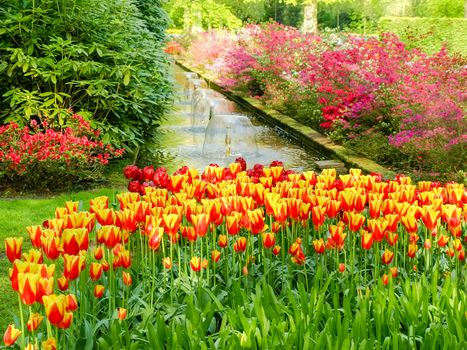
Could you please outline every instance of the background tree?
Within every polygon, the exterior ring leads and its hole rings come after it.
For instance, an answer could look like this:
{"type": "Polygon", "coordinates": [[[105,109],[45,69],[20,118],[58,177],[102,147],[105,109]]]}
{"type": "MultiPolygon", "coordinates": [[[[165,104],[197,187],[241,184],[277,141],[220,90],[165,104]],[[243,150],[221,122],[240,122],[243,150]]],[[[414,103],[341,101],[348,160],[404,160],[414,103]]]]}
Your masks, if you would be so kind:
{"type": "Polygon", "coordinates": [[[233,14],[228,3],[212,0],[170,0],[166,6],[167,10],[173,22],[174,27],[183,28],[185,32],[193,34],[204,29],[219,28],[233,29],[242,26],[242,21],[233,14]]]}

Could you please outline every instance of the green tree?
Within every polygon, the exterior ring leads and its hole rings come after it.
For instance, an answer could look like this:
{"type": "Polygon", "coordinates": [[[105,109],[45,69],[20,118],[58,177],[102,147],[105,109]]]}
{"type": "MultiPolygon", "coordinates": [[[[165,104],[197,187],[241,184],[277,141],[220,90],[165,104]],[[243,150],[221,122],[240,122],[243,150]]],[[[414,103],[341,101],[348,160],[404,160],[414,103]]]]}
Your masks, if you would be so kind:
{"type": "Polygon", "coordinates": [[[294,5],[299,5],[303,6],[303,20],[301,28],[303,32],[316,33],[318,30],[318,4],[319,2],[328,4],[341,2],[345,2],[347,0],[284,0],[286,3],[294,5]]]}
{"type": "Polygon", "coordinates": [[[465,12],[467,9],[467,0],[416,0],[415,3],[415,15],[422,17],[461,17],[465,16],[465,12]]]}
{"type": "Polygon", "coordinates": [[[213,0],[170,0],[167,5],[167,9],[172,20],[176,27],[183,27],[184,30],[189,33],[194,33],[204,29],[219,28],[223,28],[232,29],[240,27],[242,24],[241,20],[234,15],[227,4],[213,0]]]}

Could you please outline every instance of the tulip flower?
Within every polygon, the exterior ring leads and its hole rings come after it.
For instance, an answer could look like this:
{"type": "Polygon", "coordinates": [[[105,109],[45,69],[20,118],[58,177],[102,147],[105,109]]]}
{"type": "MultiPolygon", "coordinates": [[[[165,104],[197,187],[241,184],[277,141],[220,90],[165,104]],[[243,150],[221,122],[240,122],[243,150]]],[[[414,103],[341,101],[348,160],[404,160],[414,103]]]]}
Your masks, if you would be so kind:
{"type": "Polygon", "coordinates": [[[124,320],[126,318],[127,314],[127,310],[125,308],[119,307],[118,310],[118,317],[120,320],[124,320]]]}
{"type": "Polygon", "coordinates": [[[373,236],[373,240],[379,242],[381,242],[384,236],[385,231],[388,225],[387,221],[383,219],[371,219],[367,221],[368,229],[372,234],[373,236]]]}
{"type": "Polygon", "coordinates": [[[6,346],[10,346],[14,344],[19,336],[20,336],[22,332],[16,328],[14,324],[10,324],[4,334],[3,340],[6,346]]]}
{"type": "Polygon", "coordinates": [[[398,276],[398,268],[396,267],[391,267],[390,270],[392,277],[395,278],[398,276]]]}
{"type": "Polygon", "coordinates": [[[57,259],[60,255],[62,248],[60,243],[60,239],[55,233],[55,231],[51,230],[44,230],[44,236],[41,237],[41,243],[42,249],[44,252],[48,259],[53,260],[57,259]]]}
{"type": "Polygon", "coordinates": [[[264,231],[267,227],[264,222],[264,215],[262,209],[256,209],[254,210],[248,210],[247,213],[248,225],[246,226],[251,232],[254,235],[258,234],[264,231]]]}
{"type": "Polygon", "coordinates": [[[450,239],[450,237],[442,234],[438,237],[438,239],[437,243],[439,247],[445,247],[449,241],[450,239]]]}
{"type": "Polygon", "coordinates": [[[130,267],[132,262],[130,252],[131,251],[127,250],[124,249],[119,252],[119,257],[121,262],[121,266],[126,269],[127,269],[130,267]]]}
{"type": "Polygon", "coordinates": [[[381,259],[383,264],[390,264],[392,261],[394,257],[394,253],[386,249],[383,253],[381,259]]]}
{"type": "Polygon", "coordinates": [[[80,229],[65,229],[62,234],[62,239],[63,249],[64,253],[71,255],[78,255],[81,250],[88,250],[89,241],[88,232],[84,227],[80,229]]]}
{"type": "Polygon", "coordinates": [[[117,244],[121,242],[122,236],[120,227],[113,225],[107,225],[101,227],[98,232],[98,236],[101,235],[104,241],[99,243],[105,243],[105,245],[109,248],[114,248],[117,244]]]}
{"type": "Polygon", "coordinates": [[[44,317],[38,313],[31,313],[29,317],[29,319],[27,323],[27,329],[30,331],[28,332],[32,332],[36,331],[42,321],[44,317]]]}
{"type": "Polygon", "coordinates": [[[176,235],[174,234],[178,231],[181,221],[182,217],[180,215],[174,214],[163,214],[162,219],[162,224],[166,232],[169,236],[172,235],[176,235]]]}
{"type": "Polygon", "coordinates": [[[123,283],[127,286],[131,286],[132,283],[132,279],[131,274],[125,271],[123,271],[122,274],[123,283]]]}
{"type": "MultiPolygon", "coordinates": [[[[109,202],[109,198],[106,196],[98,196],[100,197],[96,197],[90,200],[90,208],[97,207],[104,208],[108,208],[109,202]]],[[[93,212],[92,210],[89,211],[93,212]]]]}
{"type": "Polygon", "coordinates": [[[164,230],[162,227],[157,227],[151,231],[148,242],[149,248],[154,251],[158,250],[162,241],[164,230]]]}
{"type": "Polygon", "coordinates": [[[103,270],[102,265],[99,263],[93,262],[90,264],[90,268],[89,273],[91,279],[95,281],[99,279],[101,277],[103,270]]]}
{"type": "Polygon", "coordinates": [[[352,211],[354,208],[354,204],[355,192],[351,190],[346,190],[341,192],[340,191],[339,198],[340,196],[341,207],[343,211],[352,211]]]}
{"type": "Polygon", "coordinates": [[[51,337],[52,338],[49,338],[45,341],[42,342],[42,349],[45,350],[57,350],[57,343],[55,338],[51,337]]]}
{"type": "Polygon", "coordinates": [[[201,263],[201,267],[204,269],[208,268],[208,264],[209,264],[208,260],[204,258],[205,259],[202,259],[201,263]]]}
{"type": "Polygon", "coordinates": [[[349,221],[348,224],[350,230],[354,232],[358,232],[365,222],[366,217],[359,213],[354,213],[352,212],[348,214],[349,221]]]}
{"type": "Polygon", "coordinates": [[[67,290],[69,286],[69,282],[67,278],[65,276],[61,276],[61,277],[57,279],[58,286],[61,291],[63,291],[67,290]]]}
{"type": "Polygon", "coordinates": [[[295,242],[290,245],[288,253],[292,255],[296,255],[298,252],[300,248],[302,241],[302,239],[301,238],[297,238],[295,242]]]}
{"type": "Polygon", "coordinates": [[[43,258],[42,254],[40,250],[32,249],[25,253],[23,253],[23,260],[27,261],[27,262],[40,264],[43,262],[43,258]]]}
{"type": "Polygon", "coordinates": [[[60,208],[56,208],[55,211],[55,218],[59,219],[63,219],[67,216],[69,215],[68,209],[64,207],[60,208]]]}
{"type": "Polygon", "coordinates": [[[73,319],[73,313],[71,312],[65,312],[65,313],[61,322],[56,325],[58,328],[62,329],[66,329],[70,327],[73,319]]]}
{"type": "Polygon", "coordinates": [[[374,200],[370,200],[369,203],[369,211],[370,217],[374,219],[379,217],[381,212],[382,202],[382,200],[380,199],[376,199],[374,200]]]}
{"type": "Polygon", "coordinates": [[[71,294],[67,294],[69,295],[66,295],[66,311],[71,311],[71,312],[75,311],[78,307],[78,303],[75,295],[71,294]]]}
{"type": "Polygon", "coordinates": [[[328,217],[331,218],[336,218],[340,211],[341,207],[341,202],[336,200],[330,200],[327,205],[327,209],[326,212],[328,217]]]}
{"type": "MultiPolygon", "coordinates": [[[[277,222],[282,223],[286,221],[289,215],[288,210],[288,204],[286,200],[276,200],[278,201],[271,202],[271,207],[273,211],[274,218],[277,222]]],[[[298,207],[297,209],[297,217],[298,215],[298,207]]]]}
{"type": "Polygon", "coordinates": [[[329,228],[330,236],[328,239],[328,243],[329,247],[335,247],[339,249],[343,249],[344,245],[345,239],[347,235],[344,231],[344,227],[341,225],[330,225],[329,228]]]}
{"type": "Polygon", "coordinates": [[[109,271],[110,267],[109,261],[108,263],[106,260],[102,260],[101,263],[104,273],[105,272],[109,271]]]}
{"type": "Polygon", "coordinates": [[[95,297],[97,298],[101,298],[103,296],[104,292],[105,289],[103,285],[96,285],[93,292],[95,297]]]}
{"type": "Polygon", "coordinates": [[[220,248],[224,248],[227,247],[228,243],[228,237],[225,235],[219,235],[218,242],[218,244],[220,248]]]}
{"type": "Polygon", "coordinates": [[[313,247],[316,253],[319,254],[324,254],[325,250],[325,246],[323,238],[319,238],[321,239],[317,239],[313,240],[313,247]]]}
{"type": "Polygon", "coordinates": [[[465,251],[466,250],[462,249],[460,251],[459,249],[458,256],[458,260],[460,261],[464,261],[465,259],[465,251]]]}
{"type": "Polygon", "coordinates": [[[312,221],[316,230],[318,230],[323,224],[325,220],[326,209],[325,207],[315,206],[312,209],[312,221]]]}
{"type": "Polygon", "coordinates": [[[164,257],[162,261],[165,268],[165,269],[170,270],[172,267],[172,261],[170,257],[164,257]]]}
{"type": "Polygon", "coordinates": [[[277,245],[276,246],[275,245],[273,249],[273,253],[275,256],[279,255],[281,248],[281,247],[277,245]]]}
{"type": "Polygon", "coordinates": [[[401,217],[401,222],[405,228],[408,233],[416,233],[418,230],[418,225],[417,221],[413,215],[407,215],[401,217]]]}
{"type": "Polygon", "coordinates": [[[439,218],[441,213],[439,211],[435,210],[431,207],[424,207],[422,211],[422,215],[421,217],[423,222],[429,231],[432,231],[437,227],[439,218]]]}
{"type": "MultiPolygon", "coordinates": [[[[47,220],[46,222],[46,226],[43,227],[45,227],[56,231],[58,235],[62,235],[61,234],[64,228],[64,220],[62,219],[53,219],[51,220],[47,220]]],[[[39,246],[35,246],[33,242],[33,244],[37,249],[39,246]]],[[[40,238],[39,240],[39,244],[40,246],[40,238]]]]}
{"type": "Polygon", "coordinates": [[[398,238],[398,234],[388,231],[387,231],[385,235],[385,238],[389,245],[394,247],[397,242],[398,238]]]}
{"type": "Polygon", "coordinates": [[[53,277],[49,278],[39,277],[39,278],[36,285],[37,290],[36,291],[36,302],[42,303],[42,297],[46,295],[49,295],[53,293],[54,279],[53,277]]]}
{"type": "Polygon", "coordinates": [[[198,257],[192,257],[190,260],[190,265],[191,269],[195,272],[199,272],[201,269],[201,259],[198,257]]]}
{"type": "Polygon", "coordinates": [[[366,195],[356,194],[353,201],[353,210],[355,210],[357,212],[361,212],[364,210],[366,203],[366,195]]]}
{"type": "Polygon", "coordinates": [[[395,214],[395,206],[396,202],[394,200],[390,199],[385,199],[387,200],[383,200],[381,208],[383,215],[383,216],[387,216],[389,214],[395,214]]]}
{"type": "Polygon", "coordinates": [[[11,237],[9,237],[5,239],[5,249],[6,255],[9,261],[12,263],[17,259],[21,259],[21,252],[22,248],[23,238],[11,237]]]}
{"type": "Polygon", "coordinates": [[[67,303],[66,300],[66,296],[61,294],[59,295],[51,294],[53,295],[45,296],[43,298],[44,306],[46,311],[46,315],[51,324],[58,326],[63,319],[66,311],[66,307],[67,303]]]}
{"type": "Polygon", "coordinates": [[[275,236],[273,232],[262,233],[262,238],[263,246],[267,249],[272,248],[275,244],[275,236]]]}
{"type": "Polygon", "coordinates": [[[235,241],[233,248],[234,247],[234,252],[240,253],[244,252],[246,249],[247,244],[247,240],[246,237],[241,237],[235,241]]]}
{"type": "Polygon", "coordinates": [[[221,253],[217,250],[213,249],[215,250],[212,250],[211,254],[211,258],[212,262],[217,263],[220,259],[221,253]]]}
{"type": "Polygon", "coordinates": [[[372,246],[374,241],[373,238],[373,234],[363,230],[361,236],[361,244],[363,249],[367,250],[371,249],[372,246]]]}
{"type": "Polygon", "coordinates": [[[42,230],[41,226],[36,226],[38,225],[34,226],[30,226],[26,227],[26,229],[31,240],[32,245],[36,248],[40,248],[41,246],[41,242],[42,230]]]}
{"type": "Polygon", "coordinates": [[[399,218],[397,215],[393,214],[389,214],[384,216],[384,218],[387,224],[387,225],[386,229],[392,232],[396,232],[399,220],[399,218]]]}
{"type": "Polygon", "coordinates": [[[197,236],[204,237],[206,234],[209,227],[210,219],[210,218],[209,214],[205,214],[201,214],[193,215],[192,213],[191,217],[191,221],[192,223],[197,236]]]}
{"type": "Polygon", "coordinates": [[[32,273],[26,272],[28,273],[18,273],[18,289],[22,302],[27,305],[32,305],[36,301],[37,289],[37,283],[40,277],[38,274],[32,273]]]}
{"type": "Polygon", "coordinates": [[[299,265],[303,265],[305,262],[305,256],[301,247],[300,245],[299,247],[295,254],[292,256],[291,261],[296,264],[299,265]]]}
{"type": "Polygon", "coordinates": [[[236,212],[232,212],[230,216],[226,216],[226,222],[227,232],[231,235],[236,235],[239,233],[240,229],[240,224],[242,216],[241,214],[236,212]]]}
{"type": "Polygon", "coordinates": [[[409,243],[408,250],[408,256],[411,258],[415,258],[415,256],[418,250],[418,248],[417,244],[413,243],[409,243]]]}
{"type": "Polygon", "coordinates": [[[72,280],[77,279],[82,269],[84,261],[85,263],[85,258],[82,256],[78,256],[65,254],[63,255],[64,263],[64,275],[68,280],[72,280]]]}
{"type": "Polygon", "coordinates": [[[389,281],[389,276],[387,274],[383,274],[382,278],[382,282],[384,286],[388,286],[387,285],[389,281]]]}

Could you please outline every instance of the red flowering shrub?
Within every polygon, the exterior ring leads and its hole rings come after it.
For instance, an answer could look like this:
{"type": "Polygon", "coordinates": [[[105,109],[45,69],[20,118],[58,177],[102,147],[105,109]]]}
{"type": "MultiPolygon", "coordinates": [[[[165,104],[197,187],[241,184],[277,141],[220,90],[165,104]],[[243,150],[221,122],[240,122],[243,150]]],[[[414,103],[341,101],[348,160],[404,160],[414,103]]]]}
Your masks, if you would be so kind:
{"type": "MultiPolygon", "coordinates": [[[[217,74],[219,84],[232,89],[241,89],[307,124],[328,134],[337,142],[355,147],[367,156],[384,163],[401,168],[408,167],[426,172],[454,172],[462,169],[464,158],[461,151],[466,148],[467,124],[463,117],[467,95],[464,90],[467,74],[466,58],[450,56],[445,48],[433,55],[428,55],[415,49],[408,49],[394,34],[383,34],[381,38],[337,35],[319,37],[302,33],[295,29],[276,24],[246,26],[239,34],[235,42],[230,45],[215,45],[216,32],[209,32],[209,46],[217,50],[205,61],[201,55],[196,59],[217,74]]],[[[197,41],[193,45],[197,52],[201,51],[203,41],[197,41]]]]}
{"type": "Polygon", "coordinates": [[[72,115],[73,122],[71,127],[58,131],[48,126],[47,121],[40,124],[33,120],[30,126],[20,127],[14,122],[0,126],[0,190],[12,187],[18,190],[41,190],[46,189],[50,190],[65,189],[81,183],[88,183],[102,180],[103,169],[112,157],[120,157],[124,149],[116,149],[99,141],[99,131],[91,128],[90,124],[78,115],[72,115]]]}
{"type": "Polygon", "coordinates": [[[181,44],[175,41],[168,41],[164,50],[167,53],[171,55],[179,55],[183,53],[183,48],[181,44]]]}

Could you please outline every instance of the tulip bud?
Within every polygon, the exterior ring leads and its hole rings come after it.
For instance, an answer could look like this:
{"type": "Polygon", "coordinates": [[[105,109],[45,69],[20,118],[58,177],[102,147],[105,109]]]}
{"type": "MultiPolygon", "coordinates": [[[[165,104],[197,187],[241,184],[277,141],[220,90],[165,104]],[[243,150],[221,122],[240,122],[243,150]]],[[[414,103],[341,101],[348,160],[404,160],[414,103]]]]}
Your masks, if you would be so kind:
{"type": "Polygon", "coordinates": [[[344,273],[346,268],[344,263],[340,263],[339,266],[339,271],[342,273],[344,273]]]}
{"type": "Polygon", "coordinates": [[[124,320],[126,318],[127,314],[127,310],[124,308],[119,307],[118,310],[118,317],[120,320],[124,320]]]}
{"type": "Polygon", "coordinates": [[[389,281],[389,276],[386,274],[385,273],[382,277],[382,282],[384,286],[388,286],[387,285],[389,281]]]}
{"type": "Polygon", "coordinates": [[[104,290],[105,290],[103,285],[96,285],[94,288],[94,296],[97,298],[101,298],[103,296],[104,292],[104,290]]]}

